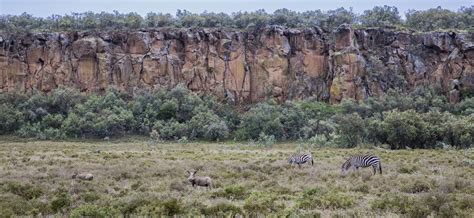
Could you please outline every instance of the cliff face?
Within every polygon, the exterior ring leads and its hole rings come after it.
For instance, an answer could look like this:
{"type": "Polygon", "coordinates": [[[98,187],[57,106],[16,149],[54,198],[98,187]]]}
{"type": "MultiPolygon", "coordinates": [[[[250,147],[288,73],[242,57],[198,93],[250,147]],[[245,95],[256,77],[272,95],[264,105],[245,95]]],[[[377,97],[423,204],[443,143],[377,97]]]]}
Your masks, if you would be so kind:
{"type": "Polygon", "coordinates": [[[112,85],[131,92],[138,88],[172,87],[182,83],[192,90],[201,94],[212,94],[219,98],[239,102],[257,102],[271,95],[281,100],[302,98],[312,96],[335,103],[345,98],[362,99],[383,94],[390,88],[397,87],[409,90],[417,86],[432,85],[445,93],[451,101],[459,101],[460,90],[474,91],[474,34],[445,32],[416,34],[383,29],[361,29],[355,30],[343,25],[329,34],[317,28],[305,29],[291,29],[275,26],[252,32],[218,29],[165,29],[129,32],[77,32],[19,35],[0,34],[0,88],[1,92],[39,90],[48,92],[60,85],[71,86],[87,92],[102,91],[112,85]]]}

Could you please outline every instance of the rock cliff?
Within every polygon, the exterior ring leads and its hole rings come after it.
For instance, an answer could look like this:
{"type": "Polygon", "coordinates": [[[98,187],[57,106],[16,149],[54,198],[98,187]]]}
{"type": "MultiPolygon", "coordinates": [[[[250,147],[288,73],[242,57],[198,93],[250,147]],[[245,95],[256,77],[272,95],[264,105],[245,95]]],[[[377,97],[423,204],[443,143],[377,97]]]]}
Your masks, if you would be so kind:
{"type": "Polygon", "coordinates": [[[127,32],[119,31],[64,32],[56,33],[16,34],[0,33],[0,88],[1,92],[39,90],[47,92],[61,85],[74,87],[86,92],[100,92],[112,85],[130,92],[141,88],[172,87],[182,83],[199,94],[212,94],[219,98],[241,103],[258,102],[272,95],[280,100],[304,98],[312,96],[335,104],[345,98],[360,99],[382,95],[390,88],[399,87],[406,92],[418,86],[430,85],[443,92],[453,102],[459,101],[460,92],[474,90],[474,34],[449,32],[416,33],[379,28],[369,29],[353,29],[349,26],[343,25],[331,32],[325,32],[319,28],[289,29],[278,26],[270,26],[261,30],[193,29],[172,29],[168,28],[127,32]]]}

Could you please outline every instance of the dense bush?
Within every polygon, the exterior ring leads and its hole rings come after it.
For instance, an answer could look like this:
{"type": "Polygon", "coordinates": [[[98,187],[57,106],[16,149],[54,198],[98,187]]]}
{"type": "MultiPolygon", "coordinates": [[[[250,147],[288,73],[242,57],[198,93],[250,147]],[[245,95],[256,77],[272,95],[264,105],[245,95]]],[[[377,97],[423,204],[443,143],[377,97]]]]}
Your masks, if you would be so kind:
{"type": "Polygon", "coordinates": [[[385,5],[383,7],[377,6],[375,7],[371,10],[366,10],[360,18],[361,18],[361,23],[364,25],[369,26],[373,26],[394,25],[401,24],[401,19],[397,8],[393,6],[389,6],[385,5]]]}
{"type": "Polygon", "coordinates": [[[5,191],[10,192],[21,197],[26,200],[28,200],[35,199],[39,197],[43,194],[43,190],[39,187],[28,184],[23,184],[15,182],[9,182],[5,184],[4,184],[2,188],[5,191]]]}
{"type": "Polygon", "coordinates": [[[340,8],[326,11],[316,10],[300,12],[289,10],[285,8],[277,10],[273,13],[267,13],[262,9],[251,12],[236,12],[231,14],[206,12],[198,14],[183,10],[177,10],[176,15],[151,12],[143,17],[136,13],[120,13],[116,10],[112,13],[105,12],[97,13],[91,12],[75,13],[63,15],[55,15],[45,18],[35,17],[26,13],[19,15],[0,15],[0,29],[11,32],[24,31],[50,31],[93,30],[97,29],[104,30],[131,29],[165,27],[220,27],[257,29],[267,25],[281,25],[289,27],[311,27],[318,26],[329,31],[344,23],[366,26],[404,26],[423,31],[429,31],[441,29],[467,29],[472,28],[474,21],[474,6],[462,7],[457,11],[453,11],[439,7],[426,10],[410,10],[406,15],[406,20],[401,20],[397,7],[384,5],[374,7],[373,9],[364,11],[361,15],[354,13],[351,9],[340,8]]]}
{"type": "Polygon", "coordinates": [[[277,104],[273,103],[261,103],[253,107],[243,115],[239,131],[239,137],[242,139],[257,139],[261,133],[268,135],[272,135],[279,139],[283,139],[285,136],[284,131],[284,127],[282,123],[282,117],[281,108],[277,104]]]}
{"type": "Polygon", "coordinates": [[[212,216],[223,216],[225,215],[233,217],[236,215],[241,214],[243,214],[242,210],[238,207],[233,205],[234,204],[226,203],[219,203],[219,204],[207,207],[202,209],[201,212],[203,215],[212,216]]]}
{"type": "Polygon", "coordinates": [[[0,105],[0,111],[2,111],[0,114],[0,132],[5,133],[9,133],[14,131],[18,129],[22,125],[24,121],[24,117],[22,113],[16,109],[13,105],[6,103],[4,103],[0,105]]]}
{"type": "Polygon", "coordinates": [[[379,98],[370,98],[361,102],[345,100],[338,106],[312,100],[294,101],[278,104],[274,100],[247,106],[245,110],[240,107],[218,102],[209,97],[199,97],[183,86],[179,85],[171,90],[158,89],[153,91],[141,90],[131,94],[125,93],[112,88],[102,95],[92,95],[86,96],[72,89],[61,87],[48,94],[36,93],[30,96],[18,94],[0,94],[0,107],[3,113],[0,114],[0,134],[14,133],[22,137],[32,137],[40,139],[62,139],[70,137],[108,137],[129,134],[139,134],[153,137],[153,141],[166,140],[179,140],[184,143],[190,140],[222,140],[229,139],[251,140],[262,146],[271,146],[279,140],[294,140],[305,141],[314,146],[328,146],[353,147],[363,144],[388,144],[392,149],[415,148],[442,148],[450,145],[459,148],[470,148],[474,142],[474,129],[473,98],[466,98],[458,104],[449,104],[431,88],[419,88],[408,94],[403,94],[398,90],[389,90],[387,94],[379,98]]]}
{"type": "Polygon", "coordinates": [[[336,130],[339,136],[339,143],[344,147],[352,148],[356,146],[362,142],[362,138],[366,132],[364,132],[365,128],[364,121],[358,114],[355,113],[351,114],[343,114],[334,116],[334,120],[336,124],[336,130]]]}
{"type": "Polygon", "coordinates": [[[355,204],[355,200],[354,197],[350,196],[339,191],[322,189],[323,188],[311,188],[313,189],[306,190],[298,201],[297,206],[303,209],[314,209],[318,208],[325,209],[329,209],[348,208],[355,204]]]}
{"type": "Polygon", "coordinates": [[[380,199],[374,200],[371,204],[372,209],[385,211],[387,210],[392,212],[399,213],[407,215],[411,217],[425,217],[429,215],[431,211],[425,204],[424,202],[418,201],[413,197],[405,195],[388,193],[388,194],[383,195],[380,199]]]}
{"type": "Polygon", "coordinates": [[[100,207],[96,205],[89,204],[85,204],[78,207],[70,211],[70,217],[78,218],[81,217],[105,217],[116,216],[120,214],[117,210],[107,207],[100,207]]]}
{"type": "Polygon", "coordinates": [[[262,192],[253,192],[245,201],[243,208],[246,213],[248,214],[257,215],[264,214],[268,214],[274,211],[280,210],[284,208],[284,205],[276,202],[277,197],[273,194],[262,192]]]}
{"type": "Polygon", "coordinates": [[[371,137],[380,142],[389,144],[392,149],[399,149],[408,147],[413,148],[434,148],[440,142],[444,142],[462,148],[470,147],[474,142],[473,134],[474,130],[472,123],[473,119],[473,115],[467,116],[454,116],[447,112],[442,113],[437,111],[433,111],[426,113],[419,113],[413,110],[409,110],[401,112],[397,110],[393,110],[384,113],[385,120],[372,120],[369,125],[376,128],[370,128],[371,137]]]}
{"type": "Polygon", "coordinates": [[[439,29],[461,29],[472,28],[474,20],[473,18],[474,14],[474,5],[469,7],[463,7],[457,12],[452,11],[439,7],[430,9],[423,11],[410,10],[406,15],[407,18],[406,25],[419,30],[426,31],[434,30],[439,29]]]}

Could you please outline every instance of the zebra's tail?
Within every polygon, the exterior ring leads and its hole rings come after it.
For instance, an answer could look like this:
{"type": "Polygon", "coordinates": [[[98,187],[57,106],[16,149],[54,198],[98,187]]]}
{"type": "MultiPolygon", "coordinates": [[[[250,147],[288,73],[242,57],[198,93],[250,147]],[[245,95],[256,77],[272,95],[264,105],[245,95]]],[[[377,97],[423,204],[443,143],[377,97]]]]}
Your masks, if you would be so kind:
{"type": "Polygon", "coordinates": [[[380,161],[379,163],[379,171],[381,175],[382,173],[382,167],[380,161]]]}
{"type": "Polygon", "coordinates": [[[314,162],[312,157],[311,160],[311,165],[314,165],[314,162]]]}

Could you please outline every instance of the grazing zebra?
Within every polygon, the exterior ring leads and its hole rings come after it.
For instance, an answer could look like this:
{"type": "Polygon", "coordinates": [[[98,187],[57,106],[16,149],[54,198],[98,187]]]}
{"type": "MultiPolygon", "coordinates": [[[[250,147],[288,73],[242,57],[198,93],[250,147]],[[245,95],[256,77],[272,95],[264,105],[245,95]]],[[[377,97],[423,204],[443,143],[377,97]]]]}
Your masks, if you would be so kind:
{"type": "Polygon", "coordinates": [[[381,175],[382,173],[382,168],[380,160],[380,158],[374,155],[354,155],[356,156],[351,156],[348,160],[344,162],[341,168],[341,175],[345,175],[347,171],[351,168],[354,171],[359,169],[359,167],[363,167],[363,168],[367,167],[372,166],[373,170],[373,175],[375,175],[377,171],[377,167],[381,175]]]}
{"type": "Polygon", "coordinates": [[[294,164],[298,164],[299,168],[300,167],[302,166],[300,165],[308,162],[309,163],[310,161],[311,165],[314,165],[313,158],[311,154],[310,153],[307,153],[303,154],[293,154],[288,160],[288,161],[290,165],[294,163],[294,164]]]}

